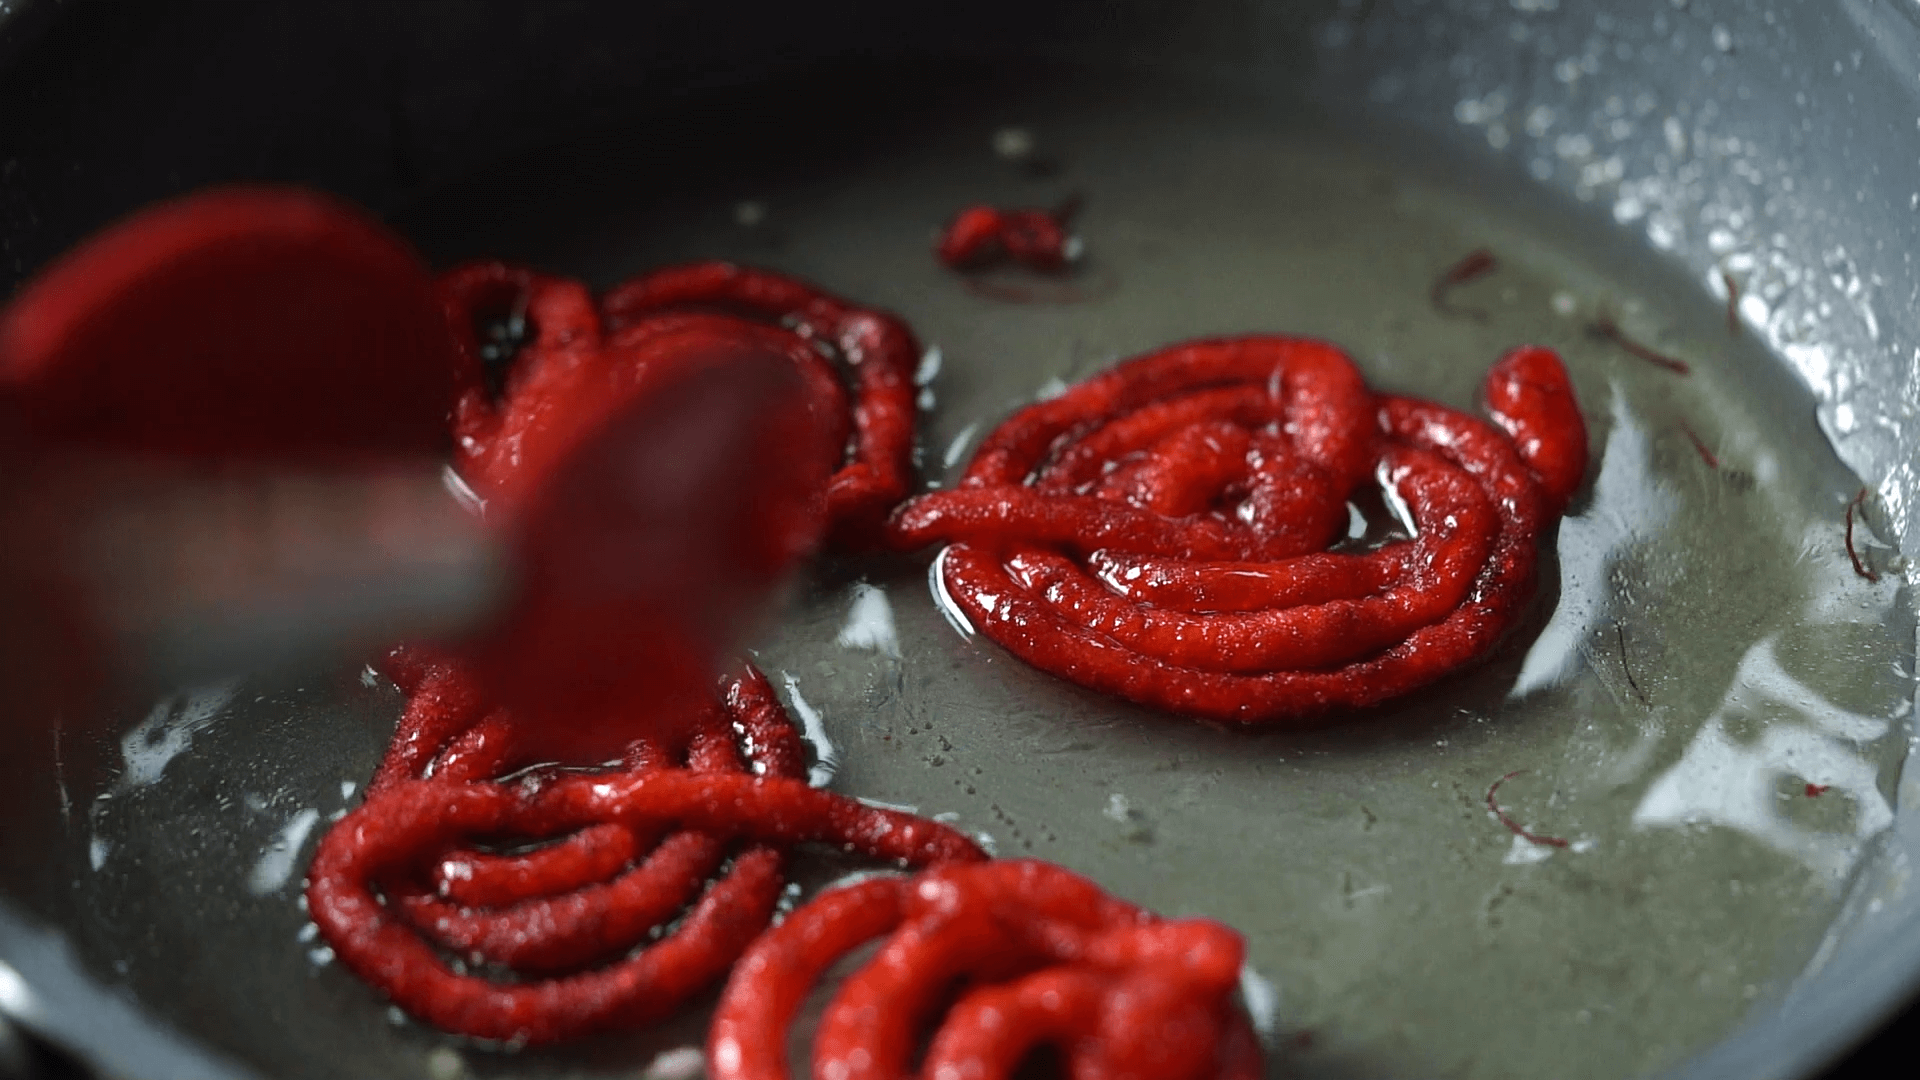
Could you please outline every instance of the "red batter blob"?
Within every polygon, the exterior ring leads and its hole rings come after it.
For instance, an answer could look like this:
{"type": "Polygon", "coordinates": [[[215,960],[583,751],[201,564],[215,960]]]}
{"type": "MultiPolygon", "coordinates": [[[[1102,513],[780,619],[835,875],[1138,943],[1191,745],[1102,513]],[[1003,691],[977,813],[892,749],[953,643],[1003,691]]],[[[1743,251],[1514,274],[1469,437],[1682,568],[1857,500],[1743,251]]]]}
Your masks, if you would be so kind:
{"type": "Polygon", "coordinates": [[[943,265],[956,270],[977,270],[1005,260],[1048,275],[1065,271],[1072,261],[1069,225],[1079,201],[1072,199],[1055,209],[1001,209],[986,205],[970,205],[954,217],[938,237],[934,254],[943,265]]]}
{"type": "Polygon", "coordinates": [[[461,472],[477,488],[512,484],[529,470],[516,457],[527,435],[545,424],[578,424],[578,409],[594,409],[603,394],[661,357],[725,344],[785,354],[801,373],[814,413],[840,457],[827,485],[826,510],[835,539],[855,546],[873,541],[886,515],[910,488],[915,395],[913,375],[922,351],[910,328],[896,316],[850,303],[798,279],[723,262],[702,262],[660,269],[619,284],[595,301],[584,285],[495,261],[460,267],[441,278],[443,300],[463,358],[462,389],[454,420],[461,472]],[[532,335],[516,358],[499,404],[488,387],[476,321],[509,313],[526,318],[532,335]],[[851,400],[830,357],[847,367],[854,387],[851,400]]]}
{"type": "Polygon", "coordinates": [[[1495,426],[1434,403],[1371,393],[1346,355],[1321,341],[1250,335],[1183,343],[1128,362],[1014,415],[986,439],[957,488],[916,498],[894,515],[891,535],[903,549],[944,541],[939,570],[946,590],[973,625],[1029,663],[1083,685],[1178,714],[1246,723],[1273,723],[1375,704],[1436,680],[1487,653],[1531,597],[1538,535],[1560,512],[1586,473],[1587,434],[1564,369],[1548,349],[1518,348],[1494,366],[1485,384],[1495,426]],[[1375,479],[1405,503],[1417,535],[1364,553],[1327,552],[1348,525],[1348,498],[1375,479]]]}
{"type": "Polygon", "coordinates": [[[810,989],[835,962],[872,940],[885,938],[872,960],[843,982],[816,1030],[813,1075],[866,1080],[914,1075],[1005,1080],[1035,1048],[1055,1047],[1074,1077],[1154,1077],[1163,1080],[1251,1080],[1264,1075],[1261,1053],[1247,1020],[1233,1000],[1245,950],[1238,933],[1207,919],[1165,920],[1106,895],[1084,878],[1040,861],[941,866],[915,877],[872,880],[824,893],[760,938],[735,967],[709,1033],[708,1064],[714,1080],[786,1080],[787,1028],[810,989]],[[915,1054],[930,1029],[932,1038],[916,1070],[915,1054]]]}

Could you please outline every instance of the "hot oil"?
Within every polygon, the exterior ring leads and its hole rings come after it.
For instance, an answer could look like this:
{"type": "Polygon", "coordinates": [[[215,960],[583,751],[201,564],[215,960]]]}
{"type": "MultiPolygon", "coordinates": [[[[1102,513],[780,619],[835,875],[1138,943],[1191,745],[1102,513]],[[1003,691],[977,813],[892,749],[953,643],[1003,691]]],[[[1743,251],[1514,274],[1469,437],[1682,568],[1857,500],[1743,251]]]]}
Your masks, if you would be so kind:
{"type": "MultiPolygon", "coordinates": [[[[1846,507],[1859,485],[1826,447],[1805,394],[1699,290],[1484,195],[1467,176],[1405,169],[1281,109],[1176,88],[923,74],[889,106],[811,86],[731,104],[695,99],[666,119],[580,141],[448,189],[401,223],[438,262],[498,254],[605,285],[660,263],[716,256],[773,267],[907,317],[926,344],[920,462],[928,486],[953,482],[982,434],[1019,406],[1125,358],[1186,337],[1259,331],[1318,336],[1347,347],[1374,386],[1473,410],[1484,371],[1509,346],[1554,346],[1568,362],[1589,425],[1594,469],[1547,552],[1537,604],[1488,662],[1398,703],[1313,730],[1228,731],[1151,713],[1062,683],[949,624],[928,589],[931,554],[823,559],[751,655],[835,750],[834,789],[954,819],[1004,855],[1053,859],[1158,912],[1223,919],[1249,940],[1248,1000],[1267,1037],[1274,1075],[1627,1076],[1672,1063],[1784,994],[1815,953],[1889,810],[1908,739],[1913,633],[1892,552],[1873,537],[1871,503],[1856,518],[1854,540],[1879,582],[1855,574],[1845,546],[1846,507]],[[1079,278],[1032,304],[969,288],[931,259],[930,232],[967,202],[1047,206],[1078,193],[1087,255],[1079,278]],[[1449,315],[1428,297],[1434,278],[1480,247],[1497,267],[1451,292],[1449,315]],[[1604,311],[1633,340],[1691,367],[1683,377],[1587,331],[1604,311]]],[[[366,1075],[414,1071],[436,1037],[383,1019],[383,1005],[336,967],[308,970],[290,890],[251,897],[245,883],[261,852],[235,844],[230,926],[262,925],[263,992],[299,1014],[306,1052],[348,1040],[366,1075]]],[[[364,781],[393,705],[390,690],[345,677],[314,702],[290,697],[273,724],[254,724],[222,753],[306,763],[283,777],[287,808],[338,805],[341,781],[364,781]]],[[[694,1017],[665,1034],[540,1054],[467,1053],[482,1075],[632,1069],[700,1032],[694,1017]]],[[[170,818],[117,812],[96,828],[116,853],[164,850],[170,818]]],[[[162,803],[219,781],[196,743],[146,794],[162,803]]],[[[239,992],[195,1007],[208,1016],[252,1004],[239,992]]]]}

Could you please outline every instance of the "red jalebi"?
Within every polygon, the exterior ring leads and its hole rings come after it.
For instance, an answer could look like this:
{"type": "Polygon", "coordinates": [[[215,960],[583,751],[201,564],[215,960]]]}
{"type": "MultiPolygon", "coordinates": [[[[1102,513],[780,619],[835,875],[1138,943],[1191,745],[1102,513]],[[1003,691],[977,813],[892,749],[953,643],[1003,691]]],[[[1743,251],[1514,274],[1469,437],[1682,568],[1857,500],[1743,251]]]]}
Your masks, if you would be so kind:
{"type": "Polygon", "coordinates": [[[459,469],[477,488],[490,480],[507,485],[522,470],[515,453],[527,429],[541,424],[576,422],[571,410],[549,404],[583,378],[580,370],[637,370],[657,356],[726,344],[786,354],[803,375],[818,423],[832,433],[831,445],[849,447],[826,490],[827,515],[835,538],[844,545],[872,544],[888,511],[906,495],[911,482],[916,368],[921,350],[908,325],[893,315],[855,305],[799,280],[776,273],[714,261],[654,270],[614,287],[595,302],[583,284],[496,262],[482,262],[455,269],[441,278],[441,290],[463,363],[461,392],[454,419],[459,469]],[[509,376],[503,409],[489,392],[476,323],[487,316],[522,316],[532,327],[509,376]],[[849,367],[855,385],[852,405],[828,357],[837,357],[849,367]]]}
{"type": "Polygon", "coordinates": [[[912,1075],[948,1080],[1002,1080],[1042,1045],[1059,1050],[1071,1077],[1170,1080],[1253,1080],[1263,1074],[1260,1050],[1247,1020],[1232,1000],[1244,957],[1240,935],[1207,919],[1165,920],[1106,895],[1088,880],[1044,862],[1006,861],[939,867],[912,878],[879,878],[829,891],[802,907],[754,944],[735,968],[710,1029],[708,1059],[713,1080],[786,1080],[788,1024],[811,988],[835,962],[876,938],[887,938],[873,959],[843,982],[814,1036],[813,1075],[822,1080],[885,1080],[912,1075]],[[931,1028],[933,1037],[916,1069],[915,1052],[931,1028]]]}
{"type": "MultiPolygon", "coordinates": [[[[835,355],[851,368],[855,386],[850,451],[827,487],[827,512],[835,540],[847,546],[865,546],[878,542],[886,515],[906,495],[912,480],[912,446],[916,411],[914,375],[922,350],[907,323],[890,314],[856,305],[791,277],[719,262],[704,262],[658,270],[617,285],[602,298],[602,308],[615,334],[630,333],[683,309],[717,310],[733,317],[762,320],[796,343],[792,352],[808,354],[809,380],[824,398],[830,385],[839,395],[838,416],[846,416],[845,396],[833,371],[820,363],[817,350],[835,355]]],[[[837,430],[846,441],[846,419],[839,419],[837,430]]]]}
{"type": "MultiPolygon", "coordinates": [[[[487,708],[479,682],[464,663],[401,647],[388,656],[387,670],[408,700],[387,754],[368,786],[369,797],[405,780],[432,778],[455,783],[491,781],[533,765],[562,760],[571,742],[554,739],[549,725],[528,724],[508,710],[487,708]]],[[[756,775],[796,778],[805,775],[804,754],[787,715],[762,674],[750,666],[694,722],[686,746],[663,745],[657,738],[633,738],[622,756],[621,765],[630,771],[685,766],[697,772],[749,771],[756,775]],[[732,740],[735,733],[744,739],[749,760],[743,764],[732,740]]],[[[438,894],[462,904],[491,908],[533,896],[549,895],[612,876],[659,839],[612,826],[587,829],[563,841],[509,859],[466,852],[446,857],[433,874],[438,894]]]]}
{"type": "Polygon", "coordinates": [[[1074,241],[1068,231],[1069,222],[1078,208],[1078,200],[1069,200],[1059,208],[1004,210],[983,204],[965,207],[939,234],[935,247],[936,258],[947,267],[958,270],[980,269],[1004,259],[1043,273],[1060,273],[1072,262],[1074,241]]]}
{"type": "Polygon", "coordinates": [[[550,1043],[614,1027],[642,1025],[670,1014],[720,977],[772,918],[783,886],[783,846],[817,841],[912,865],[985,858],[973,842],[948,827],[806,786],[798,737],[763,677],[750,670],[698,726],[684,756],[637,740],[622,768],[585,772],[545,769],[514,779],[496,779],[539,751],[498,712],[488,712],[458,667],[407,655],[393,668],[412,696],[392,749],[360,805],[323,838],[309,871],[308,912],[343,963],[411,1014],[445,1031],[525,1044],[550,1043]],[[710,887],[705,884],[730,856],[731,864],[710,887]],[[531,845],[516,853],[483,850],[531,845]]]}
{"type": "MultiPolygon", "coordinates": [[[[766,679],[751,669],[718,701],[684,686],[706,680],[702,610],[718,591],[758,592],[814,545],[822,515],[795,508],[820,503],[843,538],[871,537],[907,485],[917,347],[904,325],[776,275],[709,263],[663,271],[624,284],[597,305],[581,284],[487,262],[450,272],[438,285],[461,364],[454,422],[458,468],[496,526],[519,539],[522,587],[505,636],[444,654],[396,649],[387,668],[409,701],[365,803],[327,834],[309,872],[311,916],[344,963],[413,1014],[445,1030],[491,1039],[542,1043],[664,1016],[719,977],[771,918],[782,886],[782,846],[811,839],[914,864],[985,857],[952,829],[805,787],[799,740],[766,679]],[[669,394],[703,372],[743,377],[776,370],[806,403],[761,411],[765,429],[719,433],[754,443],[743,457],[754,496],[706,500],[740,509],[674,531],[705,530],[626,597],[604,603],[594,590],[622,577],[620,564],[659,554],[622,547],[638,465],[633,448],[675,449],[620,441],[622,425],[672,423],[669,394]],[[560,708],[516,708],[490,680],[490,661],[526,662],[531,649],[560,708]],[[532,323],[496,399],[478,331],[492,317],[532,323]],[[820,353],[835,351],[855,367],[861,389],[850,419],[846,393],[820,353]],[[805,467],[846,445],[852,430],[853,454],[832,473],[805,467]],[[577,554],[595,573],[564,565],[577,554]]],[[[645,542],[661,532],[641,505],[632,535],[645,542]]]]}
{"type": "Polygon", "coordinates": [[[1557,517],[1586,472],[1587,435],[1564,368],[1548,349],[1518,348],[1495,365],[1485,382],[1488,405],[1498,428],[1438,404],[1371,392],[1345,354],[1322,342],[1283,337],[1251,336],[1186,342],[1131,361],[1017,413],[987,438],[957,488],[916,498],[896,513],[890,532],[902,548],[945,541],[937,578],[968,620],[1023,660],[1080,684],[1178,714],[1245,723],[1268,723],[1372,705],[1437,679],[1486,654],[1531,597],[1538,534],[1557,517]],[[1370,478],[1407,507],[1414,536],[1364,552],[1326,552],[1349,522],[1348,499],[1370,478]]]}

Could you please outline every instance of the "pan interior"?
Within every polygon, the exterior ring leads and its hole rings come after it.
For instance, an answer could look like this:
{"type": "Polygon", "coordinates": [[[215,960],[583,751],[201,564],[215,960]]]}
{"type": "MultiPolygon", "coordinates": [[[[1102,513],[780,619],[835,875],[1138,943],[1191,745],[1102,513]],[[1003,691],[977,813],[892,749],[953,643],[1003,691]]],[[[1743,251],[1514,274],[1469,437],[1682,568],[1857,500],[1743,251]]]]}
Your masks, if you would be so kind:
{"type": "MultiPolygon", "coordinates": [[[[1568,219],[1521,214],[1462,174],[1412,169],[1319,123],[1300,102],[1253,103],[1178,82],[927,66],[679,100],[672,109],[449,185],[397,219],[436,264],[497,255],[605,285],[662,262],[718,257],[769,266],[905,316],[930,347],[920,450],[927,484],[951,483],[983,433],[1018,406],[1124,358],[1185,337],[1259,331],[1319,336],[1347,347],[1375,386],[1472,410],[1484,371],[1509,346],[1545,343],[1567,359],[1590,425],[1594,469],[1551,547],[1534,611],[1488,663],[1396,704],[1318,732],[1232,732],[1170,719],[1067,686],[950,627],[929,594],[926,556],[822,560],[751,652],[798,713],[817,717],[835,750],[834,789],[957,819],[1006,854],[1055,860],[1158,912],[1221,918],[1250,942],[1249,1003],[1269,1040],[1273,1076],[1621,1077],[1669,1066],[1780,999],[1814,955],[1891,811],[1909,732],[1913,630],[1898,574],[1858,577],[1845,551],[1845,508],[1860,484],[1827,448],[1804,391],[1693,286],[1596,244],[1568,219]],[[929,233],[963,204],[1047,205],[1079,193],[1088,255],[1072,302],[1015,303],[970,291],[930,258],[929,233]],[[1479,247],[1499,266],[1454,294],[1486,318],[1446,316],[1428,301],[1434,277],[1479,247]],[[1604,310],[1631,336],[1692,366],[1683,378],[1586,332],[1604,310]],[[1508,776],[1496,799],[1512,821],[1569,846],[1532,843],[1488,811],[1489,788],[1508,776]],[[1031,135],[1033,157],[1008,159],[1008,128],[1031,135]]],[[[287,684],[242,681],[163,700],[107,752],[99,773],[64,778],[74,809],[63,855],[82,884],[65,928],[85,963],[185,1031],[265,1073],[283,1076],[624,1076],[702,1038],[704,1016],[561,1050],[513,1053],[451,1041],[407,1022],[332,961],[297,899],[313,843],[373,770],[399,705],[391,686],[357,668],[287,684]]],[[[1867,507],[1854,538],[1883,570],[1893,564],[1867,507]]],[[[849,868],[810,858],[809,888],[849,868]]]]}

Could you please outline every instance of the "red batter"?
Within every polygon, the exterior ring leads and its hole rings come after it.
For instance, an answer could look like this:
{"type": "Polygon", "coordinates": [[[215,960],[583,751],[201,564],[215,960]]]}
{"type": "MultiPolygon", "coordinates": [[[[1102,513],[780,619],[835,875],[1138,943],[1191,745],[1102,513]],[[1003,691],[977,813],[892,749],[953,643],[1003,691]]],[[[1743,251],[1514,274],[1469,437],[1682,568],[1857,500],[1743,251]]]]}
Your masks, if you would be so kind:
{"type": "Polygon", "coordinates": [[[1413,690],[1485,655],[1531,597],[1538,536],[1559,514],[1586,472],[1587,434],[1563,366],[1550,350],[1523,347],[1502,358],[1486,379],[1487,402],[1497,427],[1437,404],[1371,392],[1345,354],[1322,342],[1284,337],[1252,336],[1186,342],[1128,362],[1012,416],[986,439],[957,488],[916,498],[895,515],[891,536],[905,549],[943,541],[939,570],[946,590],[973,625],[1029,663],[1088,687],[1182,715],[1246,723],[1276,723],[1371,705],[1413,690]],[[1349,525],[1348,498],[1375,479],[1405,502],[1418,535],[1368,552],[1327,552],[1349,525]]]}
{"type": "MultiPolygon", "coordinates": [[[[596,303],[579,284],[492,262],[459,269],[438,283],[455,351],[457,467],[527,564],[508,642],[555,694],[537,714],[502,703],[484,645],[455,655],[396,649],[386,664],[408,705],[365,801],[324,836],[308,873],[308,911],[344,965],[417,1017],[446,1031],[517,1044],[548,1043],[666,1017],[713,983],[753,946],[728,988],[712,1040],[718,1076],[780,1076],[786,1023],[809,983],[860,941],[892,933],[882,955],[843,987],[817,1042],[823,1076],[904,1075],[921,1025],[958,977],[968,984],[925,1056],[929,1075],[1005,1076],[1038,1044],[1059,1046],[1076,1076],[1259,1077],[1259,1049],[1231,998],[1243,950],[1237,934],[1205,920],[1160,921],[1045,863],[994,863],[953,828],[807,787],[798,738],[764,677],[750,669],[718,700],[654,689],[704,676],[692,618],[636,627],[631,603],[594,604],[606,567],[561,565],[624,537],[631,496],[621,421],[653,420],[687,373],[797,370],[802,407],[766,410],[751,453],[756,470],[820,498],[754,499],[746,526],[714,539],[729,575],[687,574],[701,589],[755,588],[813,548],[825,519],[844,543],[872,543],[909,482],[916,344],[904,324],[777,275],[712,263],[675,268],[630,281],[596,303]],[[759,940],[777,910],[786,847],[819,842],[931,873],[832,891],[759,940]],[[476,328],[497,314],[531,321],[533,329],[496,400],[476,328]],[[853,403],[820,353],[824,350],[854,369],[853,403]],[[605,655],[583,647],[582,627],[615,638],[605,655]],[[640,667],[652,682],[610,676],[606,666],[640,667]]],[[[431,448],[445,389],[444,341],[411,254],[377,227],[300,192],[226,192],[181,201],[106,234],[46,276],[0,319],[5,404],[45,441],[213,458],[304,460],[431,448]]]]}
{"type": "Polygon", "coordinates": [[[847,542],[871,538],[908,485],[917,345],[904,324],[778,275],[711,263],[664,270],[627,282],[597,302],[581,284],[493,262],[451,271],[438,285],[460,363],[453,423],[457,467],[498,527],[519,540],[525,581],[497,657],[486,641],[455,656],[397,649],[387,667],[409,702],[365,803],[325,838],[310,873],[309,911],[344,963],[412,1013],[448,1031],[501,1040],[547,1042],[665,1016],[719,977],[771,918],[782,887],[783,846],[809,839],[912,863],[984,857],[952,829],[806,788],[800,743],[765,678],[751,670],[713,701],[698,611],[719,590],[759,591],[817,544],[823,519],[847,542]],[[624,456],[595,448],[632,417],[671,422],[657,402],[690,374],[745,359],[740,375],[790,364],[802,409],[768,412],[781,429],[747,433],[754,490],[815,492],[812,499],[755,498],[685,558],[719,558],[718,566],[685,568],[698,593],[656,612],[595,604],[626,562],[648,556],[623,547],[591,575],[574,566],[620,536],[624,456]],[[515,707],[488,678],[497,659],[548,673],[540,710],[515,707]],[[478,331],[501,316],[527,327],[501,387],[494,387],[478,331]],[[851,365],[857,387],[852,405],[825,353],[851,365]],[[524,649],[562,652],[528,665],[524,649]],[[843,458],[809,474],[807,462],[843,458]]]}
{"type": "Polygon", "coordinates": [[[709,1066],[713,1080],[786,1080],[787,1029],[810,988],[840,959],[874,939],[886,938],[873,958],[842,983],[813,1037],[813,1076],[844,1080],[881,1080],[910,1075],[1005,1080],[1035,1048],[1048,1044],[1060,1051],[1068,1076],[1192,1080],[1255,1080],[1265,1074],[1258,1043],[1232,996],[1243,961],[1243,941],[1233,930],[1205,919],[1164,920],[1106,895],[1084,878],[1040,861],[941,866],[915,877],[872,880],[823,893],[759,939],[735,967],[709,1033],[709,1066]],[[915,1055],[929,1029],[933,1036],[916,1070],[915,1055]]]}
{"type": "Polygon", "coordinates": [[[1067,269],[1072,260],[1069,224],[1078,202],[1070,200],[1058,209],[1021,209],[1005,210],[986,205],[973,205],[962,210],[943,230],[936,241],[935,256],[943,265],[956,270],[982,269],[1004,260],[1050,275],[1067,269]]]}
{"type": "Polygon", "coordinates": [[[795,278],[716,261],[664,268],[627,281],[595,300],[583,284],[494,261],[460,267],[441,278],[441,291],[462,357],[462,388],[453,423],[460,470],[477,489],[490,484],[511,487],[527,471],[515,456],[524,440],[545,424],[578,424],[580,410],[594,410],[608,390],[659,358],[727,345],[774,351],[790,357],[805,381],[815,415],[834,447],[849,446],[826,488],[827,514],[835,537],[850,545],[872,542],[887,513],[909,489],[915,404],[913,376],[921,351],[909,327],[895,316],[852,304],[795,278]],[[525,316],[534,332],[516,359],[502,403],[486,385],[475,320],[511,312],[525,316]],[[854,389],[851,402],[828,355],[847,366],[854,389]]]}
{"type": "Polygon", "coordinates": [[[624,768],[584,772],[546,768],[512,781],[491,782],[510,763],[490,737],[505,719],[475,705],[457,669],[414,662],[396,668],[414,692],[393,748],[362,804],[323,837],[309,871],[308,909],[343,964],[419,1019],[452,1033],[532,1045],[653,1022],[670,1015],[722,976],[771,920],[784,885],[784,848],[810,841],[916,866],[985,858],[971,840],[946,826],[811,788],[802,780],[798,740],[765,680],[752,671],[732,685],[725,705],[703,717],[683,758],[641,741],[632,745],[624,768]],[[525,854],[502,855],[475,847],[544,843],[525,854]]]}

